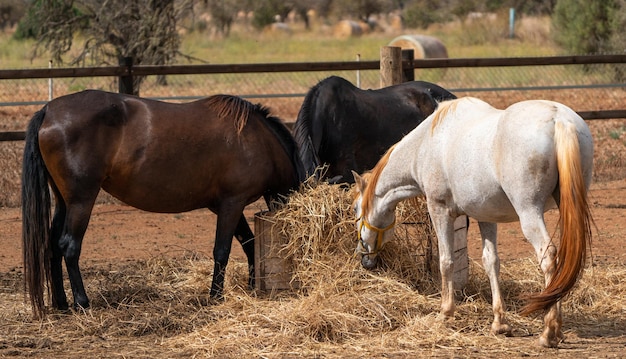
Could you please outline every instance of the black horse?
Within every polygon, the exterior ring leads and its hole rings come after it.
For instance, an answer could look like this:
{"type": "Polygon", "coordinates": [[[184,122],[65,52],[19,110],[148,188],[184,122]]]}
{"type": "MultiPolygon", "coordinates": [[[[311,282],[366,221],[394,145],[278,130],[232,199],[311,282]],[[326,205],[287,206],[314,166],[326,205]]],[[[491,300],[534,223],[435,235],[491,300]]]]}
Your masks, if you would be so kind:
{"type": "Polygon", "coordinates": [[[452,93],[437,85],[422,81],[412,81],[376,90],[361,90],[342,77],[331,76],[312,87],[305,97],[294,126],[294,136],[298,144],[301,158],[308,175],[312,175],[319,166],[328,165],[325,175],[330,182],[353,183],[352,170],[361,173],[374,167],[385,151],[418,125],[435,110],[438,102],[457,98],[452,93]]]}
{"type": "Polygon", "coordinates": [[[304,180],[304,172],[293,136],[278,118],[270,116],[267,108],[252,104],[236,96],[218,95],[185,104],[174,104],[100,91],[86,91],[54,99],[34,115],[27,129],[22,174],[23,248],[25,280],[35,314],[41,316],[45,313],[44,294],[47,285],[53,307],[63,310],[69,308],[63,285],[62,260],[66,266],[76,307],[87,308],[89,304],[79,267],[81,246],[98,192],[101,188],[127,204],[146,211],[174,214],[205,207],[217,214],[217,226],[213,253],[215,262],[210,297],[222,299],[225,270],[230,252],[233,236],[240,241],[248,260],[250,279],[249,285],[253,287],[254,255],[253,234],[243,214],[244,207],[263,196],[268,204],[287,195],[304,180]],[[55,198],[54,215],[50,224],[51,201],[49,186],[55,198]]]}

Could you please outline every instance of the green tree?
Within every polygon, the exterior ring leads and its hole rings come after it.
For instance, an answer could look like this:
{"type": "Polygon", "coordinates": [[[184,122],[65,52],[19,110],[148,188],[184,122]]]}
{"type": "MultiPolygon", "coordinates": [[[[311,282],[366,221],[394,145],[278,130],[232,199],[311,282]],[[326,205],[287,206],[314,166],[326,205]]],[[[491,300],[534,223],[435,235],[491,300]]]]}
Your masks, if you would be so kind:
{"type": "Polygon", "coordinates": [[[398,4],[394,4],[392,0],[352,0],[350,1],[334,1],[332,5],[336,14],[340,17],[351,16],[367,23],[371,15],[392,10],[398,4]]]}
{"type": "MultiPolygon", "coordinates": [[[[118,0],[36,0],[30,7],[27,21],[31,26],[32,35],[37,39],[37,45],[32,56],[40,56],[45,52],[49,53],[55,62],[61,64],[68,63],[72,65],[116,65],[120,58],[133,57],[134,64],[161,65],[173,63],[178,55],[184,55],[179,52],[180,40],[177,27],[179,19],[192,10],[193,0],[136,0],[132,1],[118,0]],[[80,35],[82,48],[68,57],[75,43],[76,35],[80,35]]],[[[160,78],[160,83],[165,84],[164,78],[160,78]]],[[[138,92],[139,78],[135,87],[138,92]]]]}
{"type": "Polygon", "coordinates": [[[555,41],[566,49],[575,54],[588,54],[606,51],[609,39],[614,30],[611,25],[611,20],[614,14],[618,12],[617,2],[614,0],[605,0],[601,1],[593,0],[558,0],[555,6],[554,12],[552,17],[555,41]]]}
{"type": "Polygon", "coordinates": [[[2,31],[13,26],[18,23],[20,18],[25,15],[26,5],[23,0],[2,0],[0,3],[0,31],[2,31]]]}
{"type": "Polygon", "coordinates": [[[238,11],[245,9],[249,9],[253,8],[254,0],[203,0],[207,10],[211,15],[211,27],[216,31],[214,32],[228,38],[230,33],[231,27],[237,15],[238,11]]]}
{"type": "MultiPolygon", "coordinates": [[[[623,53],[626,48],[626,37],[623,32],[626,25],[626,0],[606,0],[602,1],[586,0],[557,0],[552,18],[553,22],[555,41],[569,51],[575,54],[586,54],[616,52],[623,53]]],[[[609,66],[615,80],[620,81],[626,80],[626,66],[622,64],[609,66]]],[[[586,66],[588,72],[599,67],[586,66]]]]}
{"type": "Polygon", "coordinates": [[[293,6],[290,2],[282,0],[264,0],[256,2],[252,21],[252,25],[257,29],[262,29],[268,25],[276,22],[276,18],[284,19],[293,8],[293,6]]]}
{"type": "Polygon", "coordinates": [[[406,5],[402,13],[404,25],[410,28],[419,28],[426,29],[430,25],[441,21],[444,19],[445,13],[440,7],[440,1],[434,0],[416,0],[418,1],[413,1],[406,5]]]}

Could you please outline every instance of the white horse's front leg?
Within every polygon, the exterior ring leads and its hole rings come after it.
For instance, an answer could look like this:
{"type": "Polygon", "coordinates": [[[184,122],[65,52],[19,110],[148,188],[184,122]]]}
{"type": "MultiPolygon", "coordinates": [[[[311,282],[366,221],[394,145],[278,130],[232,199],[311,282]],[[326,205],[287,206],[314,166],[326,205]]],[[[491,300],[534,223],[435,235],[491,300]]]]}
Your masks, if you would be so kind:
{"type": "Polygon", "coordinates": [[[492,296],[492,303],[494,318],[491,328],[491,332],[495,335],[500,334],[511,335],[512,330],[505,317],[505,309],[499,285],[499,277],[500,263],[497,251],[497,223],[479,222],[479,226],[481,235],[482,247],[482,260],[484,268],[489,278],[492,296]]]}
{"type": "Polygon", "coordinates": [[[454,218],[449,215],[448,210],[439,208],[431,208],[429,204],[429,211],[438,240],[439,258],[439,262],[442,284],[441,297],[442,295],[441,314],[444,320],[453,319],[455,310],[454,285],[453,279],[454,269],[453,251],[454,251],[454,218]]]}

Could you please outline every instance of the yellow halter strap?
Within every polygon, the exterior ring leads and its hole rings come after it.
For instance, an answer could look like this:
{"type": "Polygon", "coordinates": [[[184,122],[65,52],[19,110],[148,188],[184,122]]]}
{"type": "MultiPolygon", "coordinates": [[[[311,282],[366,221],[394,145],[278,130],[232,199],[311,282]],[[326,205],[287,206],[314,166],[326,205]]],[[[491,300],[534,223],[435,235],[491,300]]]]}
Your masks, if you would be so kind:
{"type": "Polygon", "coordinates": [[[385,232],[393,228],[396,222],[395,217],[393,222],[389,225],[383,228],[379,228],[368,223],[364,216],[359,219],[362,219],[361,223],[359,227],[358,235],[358,239],[360,242],[362,247],[365,249],[366,247],[361,235],[361,231],[364,226],[370,230],[377,232],[376,242],[375,247],[372,252],[364,253],[364,255],[377,254],[380,250],[382,246],[383,237],[385,232]]]}

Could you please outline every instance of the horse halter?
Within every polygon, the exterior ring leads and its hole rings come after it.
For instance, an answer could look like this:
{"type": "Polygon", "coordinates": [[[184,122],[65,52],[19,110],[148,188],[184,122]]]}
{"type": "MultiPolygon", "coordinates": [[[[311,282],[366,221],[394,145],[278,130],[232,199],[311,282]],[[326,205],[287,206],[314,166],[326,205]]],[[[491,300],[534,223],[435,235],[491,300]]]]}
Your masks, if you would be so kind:
{"type": "Polygon", "coordinates": [[[396,219],[394,218],[393,222],[389,225],[383,228],[376,227],[367,222],[367,221],[363,215],[357,221],[360,219],[361,223],[359,227],[357,238],[362,248],[365,250],[366,246],[361,235],[361,231],[364,225],[368,229],[376,232],[377,234],[375,247],[374,247],[373,251],[366,253],[361,253],[364,255],[374,255],[378,253],[382,247],[383,236],[386,231],[390,230],[394,227],[396,223],[396,219]]]}

